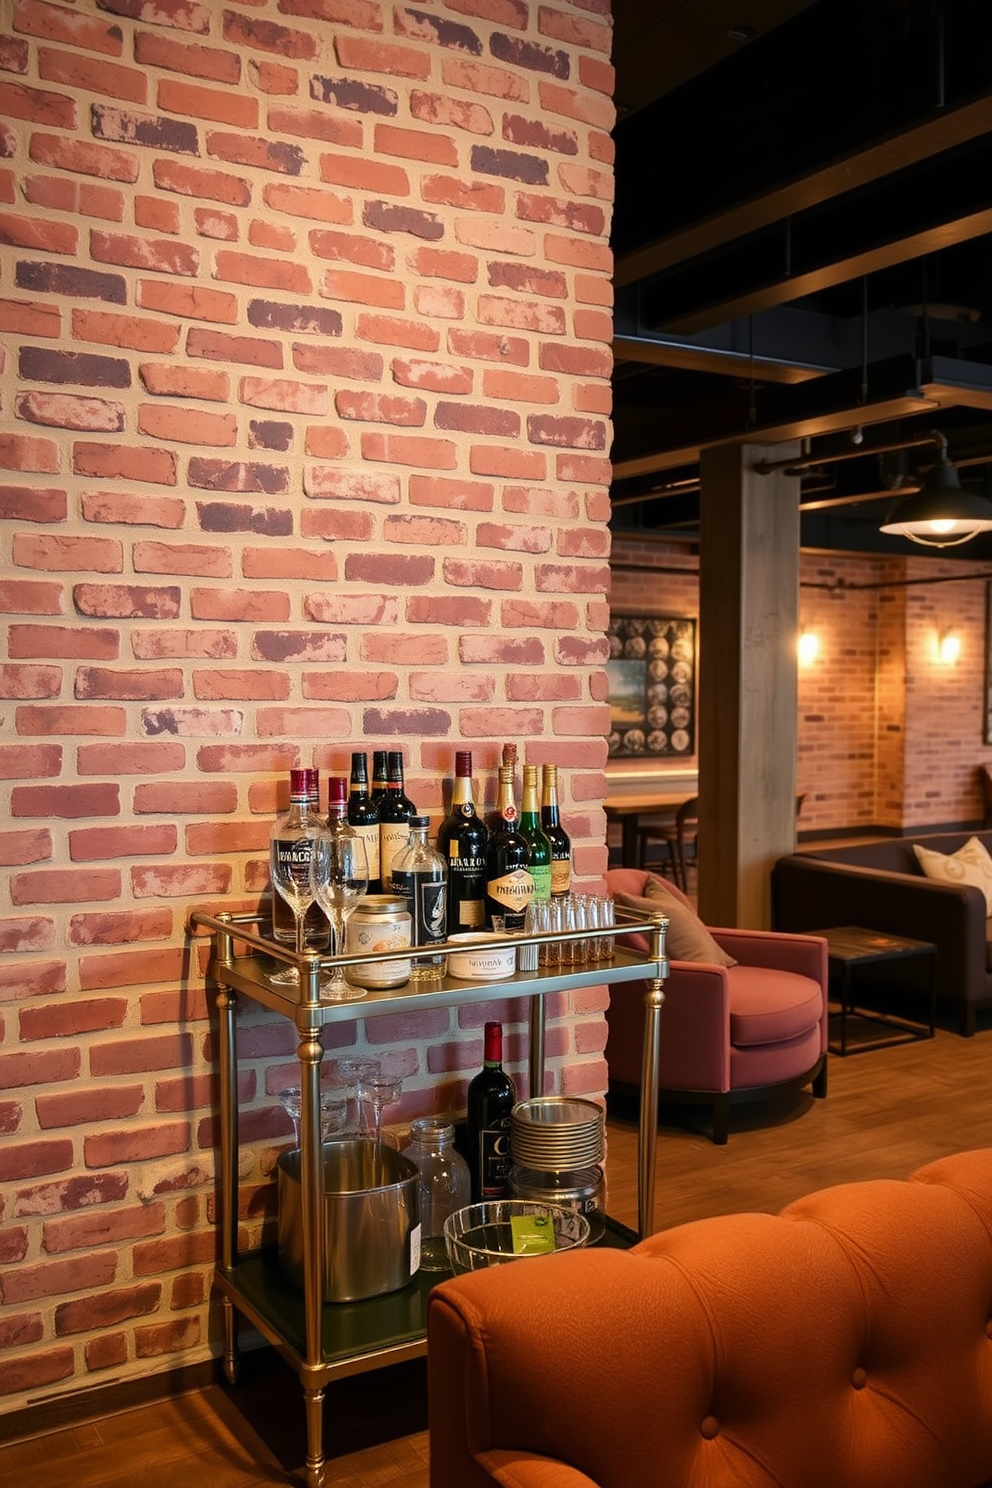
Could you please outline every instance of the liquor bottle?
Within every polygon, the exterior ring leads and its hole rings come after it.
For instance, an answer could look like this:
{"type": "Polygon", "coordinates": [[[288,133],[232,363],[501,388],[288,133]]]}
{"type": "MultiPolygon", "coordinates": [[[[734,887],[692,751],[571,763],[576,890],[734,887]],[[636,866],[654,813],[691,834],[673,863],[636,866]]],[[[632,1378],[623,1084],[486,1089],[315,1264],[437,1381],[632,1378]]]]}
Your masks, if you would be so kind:
{"type": "Polygon", "coordinates": [[[348,782],[345,777],[330,777],[328,781],[328,808],[326,820],[327,829],[346,835],[358,835],[351,827],[348,821],[348,782]]]}
{"type": "Polygon", "coordinates": [[[499,768],[498,823],[489,838],[486,862],[486,917],[488,925],[493,926],[494,915],[502,917],[503,928],[508,931],[524,930],[527,906],[534,894],[534,880],[529,868],[529,845],[518,829],[517,814],[513,789],[513,766],[508,764],[499,768]]]}
{"type": "Polygon", "coordinates": [[[485,924],[485,899],[487,828],[476,811],[472,783],[472,756],[470,751],[456,751],[455,774],[450,814],[441,823],[437,836],[437,847],[446,861],[448,874],[447,911],[447,935],[483,928],[485,924]]]}
{"type": "Polygon", "coordinates": [[[482,1069],[469,1084],[467,1096],[468,1159],[472,1182],[472,1202],[502,1198],[507,1195],[511,1162],[511,1116],[516,1097],[514,1084],[502,1067],[502,1025],[498,1022],[486,1022],[484,1036],[484,1063],[482,1069]]]}
{"type": "MultiPolygon", "coordinates": [[[[319,792],[319,771],[312,769],[300,769],[290,771],[290,808],[278,817],[272,828],[273,851],[293,853],[299,858],[301,869],[307,866],[300,854],[306,852],[297,845],[324,826],[314,806],[315,794],[319,792]]],[[[295,918],[289,904],[272,885],[272,937],[281,943],[296,945],[295,918]]],[[[315,901],[308,907],[305,917],[304,945],[307,950],[324,950],[329,943],[330,929],[326,916],[315,901]]]]}
{"type": "Polygon", "coordinates": [[[403,759],[401,751],[387,751],[387,789],[379,804],[380,842],[379,870],[382,890],[387,892],[393,889],[392,876],[392,865],[395,855],[407,845],[409,832],[409,821],[415,810],[414,803],[404,794],[403,759]]]}
{"type": "MultiPolygon", "coordinates": [[[[515,778],[517,759],[517,745],[511,742],[507,742],[502,745],[500,769],[508,766],[511,771],[511,787],[515,790],[515,778]]],[[[497,806],[488,816],[486,820],[487,827],[490,833],[498,829],[500,825],[499,805],[497,800],[497,806]]]]}
{"type": "Polygon", "coordinates": [[[551,894],[552,857],[551,843],[541,827],[538,782],[538,766],[527,764],[523,770],[524,788],[519,831],[528,843],[528,867],[534,882],[533,900],[548,900],[551,894]]]}
{"type": "Polygon", "coordinates": [[[379,811],[369,795],[367,767],[367,755],[363,752],[353,752],[351,758],[350,788],[347,807],[347,820],[353,830],[365,843],[369,874],[368,893],[379,893],[379,811]]]}
{"type": "MultiPolygon", "coordinates": [[[[430,947],[444,943],[446,936],[446,905],[447,871],[443,857],[427,840],[429,816],[413,814],[408,820],[408,843],[393,859],[391,883],[393,891],[404,896],[412,919],[411,944],[415,947],[430,947]]],[[[424,954],[411,957],[411,980],[441,977],[445,960],[444,953],[429,950],[424,954]]]]}
{"type": "Polygon", "coordinates": [[[373,754],[373,768],[371,800],[378,806],[387,792],[388,787],[387,780],[387,750],[375,750],[373,754]]]}
{"type": "Polygon", "coordinates": [[[571,840],[561,825],[557,792],[557,765],[546,763],[543,767],[541,817],[541,825],[550,842],[552,851],[551,878],[551,895],[556,898],[568,896],[571,886],[571,840]]]}

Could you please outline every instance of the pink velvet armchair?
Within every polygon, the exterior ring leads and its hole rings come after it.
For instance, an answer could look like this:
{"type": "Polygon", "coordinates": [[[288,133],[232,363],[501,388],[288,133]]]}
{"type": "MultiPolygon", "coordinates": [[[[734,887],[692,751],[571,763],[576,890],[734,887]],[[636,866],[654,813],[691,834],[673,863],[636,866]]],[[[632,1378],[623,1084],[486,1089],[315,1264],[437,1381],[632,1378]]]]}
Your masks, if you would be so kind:
{"type": "MultiPolygon", "coordinates": [[[[738,964],[727,967],[707,961],[674,959],[675,940],[669,946],[670,968],[661,1015],[659,1099],[712,1106],[714,1142],[727,1142],[730,1105],[809,1085],[816,1097],[826,1096],[828,1021],[826,941],[815,936],[720,928],[709,932],[721,950],[738,964]]],[[[640,1085],[643,1027],[643,987],[630,982],[611,988],[607,1053],[611,1089],[620,1092],[640,1085]]],[[[641,897],[653,875],[642,870],[623,868],[606,873],[609,893],[641,897]]],[[[675,901],[691,910],[690,901],[669,882],[655,879],[675,901]]],[[[654,902],[651,908],[664,910],[664,903],[654,902]]]]}

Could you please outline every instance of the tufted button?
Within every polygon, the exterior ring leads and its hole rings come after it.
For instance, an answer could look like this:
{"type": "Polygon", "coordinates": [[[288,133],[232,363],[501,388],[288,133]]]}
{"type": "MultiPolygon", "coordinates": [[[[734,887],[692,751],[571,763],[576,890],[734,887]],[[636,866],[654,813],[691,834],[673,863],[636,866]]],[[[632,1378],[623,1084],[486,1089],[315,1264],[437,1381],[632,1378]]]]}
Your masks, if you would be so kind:
{"type": "Polygon", "coordinates": [[[700,1429],[703,1439],[711,1440],[718,1435],[720,1429],[718,1420],[715,1416],[709,1415],[703,1419],[700,1429]]]}
{"type": "Polygon", "coordinates": [[[851,1382],[853,1389],[860,1390],[866,1387],[868,1377],[867,1372],[863,1367],[856,1367],[852,1373],[851,1382]]]}

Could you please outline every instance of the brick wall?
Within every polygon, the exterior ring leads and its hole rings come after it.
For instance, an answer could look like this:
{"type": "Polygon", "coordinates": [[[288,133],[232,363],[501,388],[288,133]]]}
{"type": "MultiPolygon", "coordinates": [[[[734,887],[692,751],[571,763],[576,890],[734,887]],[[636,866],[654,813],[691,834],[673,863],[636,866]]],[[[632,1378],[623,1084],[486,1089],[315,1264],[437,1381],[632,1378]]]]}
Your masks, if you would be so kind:
{"type": "MultiPolygon", "coordinates": [[[[579,878],[594,883],[603,866],[610,335],[611,68],[608,0],[431,0],[414,7],[367,0],[77,0],[0,0],[0,469],[2,664],[0,966],[0,1394],[3,1406],[204,1355],[213,1347],[206,1299],[214,1251],[215,1038],[201,977],[203,949],[183,929],[190,906],[255,907],[265,888],[267,834],[293,763],[343,771],[353,745],[403,747],[410,794],[437,819],[456,742],[472,746],[477,775],[490,783],[502,739],[516,739],[528,761],[557,760],[579,878]]],[[[331,1043],[386,1050],[407,1081],[398,1117],[461,1106],[491,1007],[342,1027],[331,1043]]],[[[271,1167],[289,1132],[274,1095],[293,1071],[293,1028],[248,1009],[243,1016],[242,1128],[249,1160],[244,1229],[252,1237],[271,1208],[271,1167]]],[[[547,1040],[555,1089],[604,1091],[604,993],[557,1000],[547,1040]]],[[[509,1062],[521,1076],[524,1036],[517,1007],[507,1007],[509,1062]]]]}
{"type": "MultiPolygon", "coordinates": [[[[981,819],[983,807],[976,766],[992,762],[992,746],[984,743],[986,620],[986,577],[977,562],[933,558],[882,559],[809,553],[801,555],[800,625],[817,633],[821,647],[814,663],[799,667],[797,789],[805,795],[800,825],[804,831],[892,828],[897,830],[981,819]],[[949,629],[961,636],[961,656],[952,666],[937,660],[937,637],[949,629]]],[[[613,543],[614,572],[610,603],[616,611],[698,615],[698,558],[683,545],[620,536],[613,543]]],[[[700,637],[701,664],[705,667],[705,637],[700,637]]]]}

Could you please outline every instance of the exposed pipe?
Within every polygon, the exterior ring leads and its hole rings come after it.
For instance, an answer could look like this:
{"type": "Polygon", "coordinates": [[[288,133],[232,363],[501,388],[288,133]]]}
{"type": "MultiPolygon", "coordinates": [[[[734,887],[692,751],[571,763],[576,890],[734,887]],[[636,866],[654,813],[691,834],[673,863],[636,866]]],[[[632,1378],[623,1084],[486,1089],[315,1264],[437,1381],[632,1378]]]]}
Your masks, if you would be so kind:
{"type": "Polygon", "coordinates": [[[946,452],[947,446],[946,437],[938,431],[930,431],[927,435],[900,441],[826,454],[799,460],[785,459],[777,461],[759,460],[752,467],[755,472],[765,474],[781,469],[787,474],[801,475],[805,471],[822,465],[857,459],[863,459],[873,455],[889,453],[906,449],[935,445],[946,452]]]}

